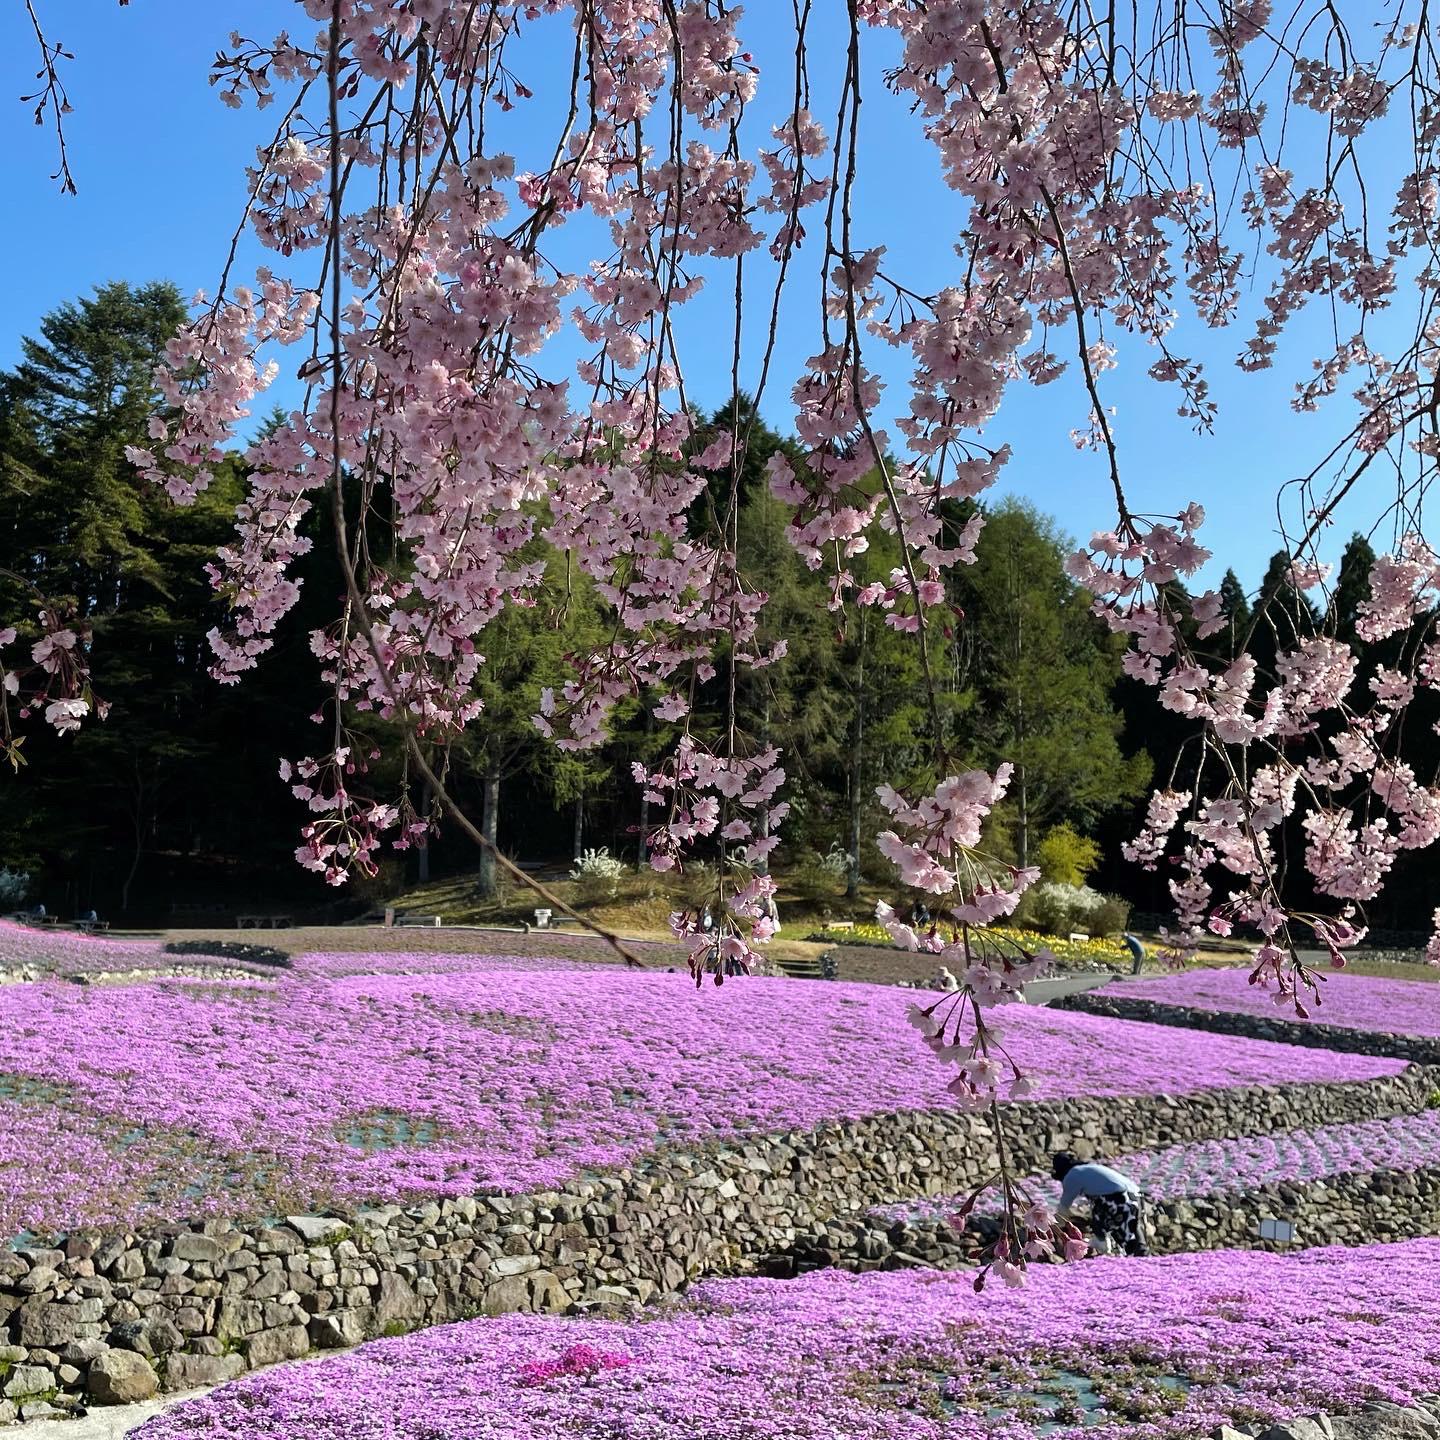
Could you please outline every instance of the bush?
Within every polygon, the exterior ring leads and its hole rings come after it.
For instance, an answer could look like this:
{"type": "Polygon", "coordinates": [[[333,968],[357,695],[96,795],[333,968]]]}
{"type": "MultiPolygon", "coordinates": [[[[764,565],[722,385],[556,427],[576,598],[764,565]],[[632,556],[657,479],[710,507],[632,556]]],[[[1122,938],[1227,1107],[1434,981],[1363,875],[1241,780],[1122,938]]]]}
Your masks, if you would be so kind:
{"type": "Polygon", "coordinates": [[[837,846],[833,846],[824,856],[812,850],[795,866],[788,877],[789,885],[802,899],[817,903],[836,898],[846,884],[849,870],[849,856],[837,846]]]}
{"type": "Polygon", "coordinates": [[[623,861],[609,855],[607,847],[585,850],[581,859],[570,873],[570,879],[576,883],[579,899],[587,904],[616,899],[621,883],[628,873],[623,861]]]}
{"type": "Polygon", "coordinates": [[[1104,895],[1086,886],[1076,886],[1043,881],[1029,890],[1023,898],[1017,917],[1022,922],[1048,933],[1062,935],[1081,931],[1094,937],[1122,932],[1128,922],[1130,904],[1117,897],[1104,895]]]}
{"type": "Polygon", "coordinates": [[[1082,887],[1099,862],[1100,848],[1096,842],[1080,835],[1066,823],[1049,830],[1036,847],[1034,860],[1041,871],[1043,880],[1077,888],[1082,887]]]}
{"type": "Polygon", "coordinates": [[[1111,895],[1102,895],[1102,903],[1093,911],[1088,932],[1093,936],[1109,936],[1123,933],[1128,927],[1131,910],[1131,904],[1120,897],[1111,895]]]}
{"type": "Polygon", "coordinates": [[[667,892],[672,897],[678,896],[680,904],[686,908],[701,912],[708,906],[713,912],[717,903],[717,870],[715,865],[705,860],[685,861],[683,872],[669,872],[673,878],[667,892]]]}
{"type": "Polygon", "coordinates": [[[406,862],[401,856],[385,855],[376,860],[376,873],[372,876],[357,868],[352,874],[349,884],[349,893],[356,900],[371,906],[378,905],[397,896],[404,890],[406,882],[406,862]]]}
{"type": "Polygon", "coordinates": [[[177,955],[196,955],[285,968],[293,963],[288,953],[275,947],[249,943],[218,940],[188,940],[167,943],[164,947],[165,953],[177,955]]]}
{"type": "Polygon", "coordinates": [[[27,872],[15,871],[0,867],[0,908],[11,908],[20,905],[29,893],[31,878],[27,872]]]}

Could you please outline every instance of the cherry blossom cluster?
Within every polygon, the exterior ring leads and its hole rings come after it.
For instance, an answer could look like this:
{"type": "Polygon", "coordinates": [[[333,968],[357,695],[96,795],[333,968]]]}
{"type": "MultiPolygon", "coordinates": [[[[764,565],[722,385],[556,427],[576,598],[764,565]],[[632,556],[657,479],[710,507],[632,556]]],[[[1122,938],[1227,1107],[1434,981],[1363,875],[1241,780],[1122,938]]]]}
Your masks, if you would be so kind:
{"type": "Polygon", "coordinates": [[[934,954],[955,977],[957,989],[926,1009],[912,1007],[910,1017],[929,1047],[942,1061],[958,1063],[960,1073],[948,1087],[959,1103],[971,1109],[995,1103],[1003,1089],[1014,1099],[1028,1094],[1029,1082],[1003,1049],[1000,1030],[985,1015],[986,1006],[1024,1001],[1024,986],[1046,971],[1055,958],[1043,949],[1031,951],[1012,938],[989,933],[984,927],[1013,913],[1027,887],[1039,880],[1039,870],[996,862],[982,847],[982,824],[1008,787],[1012,767],[1006,764],[993,775],[977,769],[944,779],[933,792],[912,803],[890,786],[881,786],[877,796],[895,826],[878,836],[879,850],[896,866],[902,884],[935,900],[939,915],[918,908],[909,923],[884,901],[877,906],[877,918],[895,943],[907,949],[934,954]]]}
{"type": "Polygon", "coordinates": [[[788,804],[775,798],[786,777],[773,745],[750,758],[714,753],[686,735],[657,770],[635,763],[634,772],[648,802],[662,809],[664,820],[643,839],[652,869],[661,872],[684,869],[684,858],[701,839],[719,841],[720,861],[714,907],[704,903],[672,913],[669,926],[678,939],[690,943],[689,966],[697,984],[708,974],[719,985],[727,974],[752,973],[763,963],[754,947],[770,941],[776,930],[773,878],[767,873],[768,859],[779,842],[775,831],[789,812],[788,804]]]}
{"type": "Polygon", "coordinates": [[[34,626],[26,626],[38,635],[34,640],[22,640],[15,626],[0,627],[0,757],[17,769],[23,762],[21,751],[24,739],[12,728],[11,705],[15,706],[15,718],[22,721],[39,712],[59,735],[77,731],[92,709],[103,719],[109,704],[96,699],[90,687],[89,658],[90,626],[64,608],[41,604],[34,626]],[[28,644],[28,661],[13,654],[15,647],[28,644]]]}
{"type": "Polygon", "coordinates": [[[279,778],[288,783],[293,794],[316,818],[301,826],[302,845],[295,852],[300,865],[321,874],[332,885],[343,884],[352,869],[371,877],[378,871],[372,856],[381,847],[383,834],[395,826],[400,817],[398,808],[352,797],[347,786],[348,778],[364,770],[364,763],[352,757],[350,746],[341,744],[321,762],[307,756],[297,762],[281,761],[279,778]]]}
{"type": "MultiPolygon", "coordinates": [[[[1432,684],[1434,644],[1427,622],[1440,570],[1425,543],[1412,535],[1375,564],[1370,595],[1360,602],[1357,629],[1367,642],[1405,635],[1401,669],[1381,664],[1362,684],[1352,646],[1333,636],[1298,633],[1278,648],[1269,674],[1245,651],[1232,659],[1209,656],[1204,642],[1227,626],[1218,591],[1184,597],[1172,587],[1207,557],[1193,538],[1204,514],[1194,505],[1174,523],[1099,534],[1070,563],[1071,574],[1096,596],[1096,612],[1132,643],[1124,661],[1127,673],[1157,688],[1160,705],[1200,723],[1213,782],[1195,790],[1164,790],[1151,797],[1144,827],[1123,852],[1132,861],[1154,871],[1174,843],[1176,874],[1168,881],[1181,926],[1173,941],[1181,954],[1207,932],[1227,936],[1237,923],[1255,928],[1263,938],[1253,973],[1257,983],[1274,984],[1276,1001],[1306,1013],[1301,993],[1316,986],[1297,955],[1292,924],[1310,932],[1338,968],[1366,932],[1357,908],[1377,897],[1402,852],[1429,848],[1440,836],[1440,788],[1425,784],[1394,751],[1405,711],[1419,690],[1432,684]],[[1294,908],[1284,898],[1280,828],[1293,818],[1303,836],[1303,863],[1314,891],[1339,903],[1326,915],[1294,908]]],[[[1323,585],[1326,568],[1297,561],[1289,571],[1292,594],[1323,585]]]]}
{"type": "MultiPolygon", "coordinates": [[[[487,626],[508,607],[550,604],[540,549],[561,551],[610,610],[608,631],[542,699],[536,726],[565,749],[602,744],[615,704],[638,698],[672,736],[666,756],[635,777],[666,815],[646,845],[657,866],[718,857],[715,927],[680,914],[697,975],[747,967],[772,923],[768,861],[784,811],[780,756],[738,725],[733,700],[714,736],[692,730],[699,688],[782,658],[760,578],[741,573],[735,536],[747,435],[697,436],[686,372],[692,303],[709,285],[736,297],[733,383],[763,392],[772,379],[783,293],[818,280],[803,366],[774,380],[791,402],[797,447],[767,467],[799,555],[830,578],[832,607],[873,606],[928,657],[934,631],[951,627],[944,573],[984,546],[984,504],[1012,455],[986,438],[1012,385],[1069,383],[1073,434],[1106,464],[1116,513],[1070,570],[1129,648],[1124,668],[1195,729],[1197,769],[1156,796],[1130,858],[1170,868],[1180,953],[1205,932],[1255,926],[1266,944],[1258,968],[1289,997],[1305,986],[1290,927],[1307,927],[1338,961],[1400,857],[1440,835],[1440,792],[1396,754],[1406,709],[1440,674],[1427,626],[1440,586],[1417,516],[1440,450],[1435,390],[1440,370],[1440,94],[1420,9],[1407,0],[1350,34],[1338,6],[1318,1],[1282,26],[1266,0],[1220,0],[1191,28],[1158,23],[1152,7],[1102,17],[1046,0],[1011,7],[979,0],[859,0],[828,54],[843,100],[823,126],[811,111],[809,7],[795,7],[795,71],[778,82],[779,116],[756,145],[745,122],[761,82],[740,8],[713,0],[516,0],[477,8],[463,0],[296,0],[296,25],[268,42],[233,34],[212,76],[225,103],[281,116],[248,170],[245,223],[276,259],[247,287],[226,271],[166,355],[149,445],[130,452],[139,470],[183,503],[204,487],[284,362],[307,386],[302,404],[243,451],[247,493],[210,575],[231,616],[211,637],[217,678],[231,683],[259,662],[295,606],[315,534],[332,535],[346,590],[310,644],[331,696],[320,713],[331,747],[295,772],[309,816],[301,859],[337,881],[413,831],[408,798],[356,796],[364,719],[438,751],[486,719],[479,698],[487,626]],[[1370,676],[1338,636],[1287,634],[1268,611],[1238,637],[1219,593],[1182,590],[1210,556],[1198,539],[1203,510],[1146,519],[1132,507],[1106,384],[1136,354],[1199,428],[1216,414],[1206,370],[1181,344],[1182,324],[1252,326],[1236,362],[1243,372],[1272,366],[1304,312],[1325,317],[1292,400],[1301,415],[1340,401],[1358,416],[1344,445],[1296,485],[1292,587],[1324,587],[1316,550],[1340,502],[1387,465],[1398,475],[1394,553],[1380,560],[1361,608],[1361,638],[1394,642],[1398,658],[1370,676]],[[911,112],[959,206],[949,274],[923,291],[895,266],[861,203],[874,30],[892,61],[882,80],[911,112]],[[851,570],[880,529],[901,542],[888,576],[863,582],[851,570]],[[769,283],[770,336],[760,353],[740,344],[756,286],[769,283]],[[1300,912],[1287,898],[1286,865],[1302,864],[1329,913],[1300,912]],[[541,76],[554,92],[549,125],[503,123],[533,100],[541,76]],[[879,357],[895,350],[912,376],[906,393],[886,395],[879,357]],[[1382,344],[1374,316],[1410,305],[1382,344]],[[1366,183],[1376,148],[1385,150],[1385,188],[1366,183]],[[1262,661],[1250,640],[1274,632],[1278,653],[1262,661]]],[[[879,839],[906,887],[948,906],[945,937],[889,917],[897,938],[954,960],[968,1008],[1013,996],[1035,957],[1000,955],[983,935],[1034,878],[984,857],[979,828],[1009,774],[961,773],[936,733],[923,800],[880,792],[892,820],[879,839]]],[[[81,632],[59,620],[36,638],[45,718],[68,730],[88,711],[81,632]]]]}

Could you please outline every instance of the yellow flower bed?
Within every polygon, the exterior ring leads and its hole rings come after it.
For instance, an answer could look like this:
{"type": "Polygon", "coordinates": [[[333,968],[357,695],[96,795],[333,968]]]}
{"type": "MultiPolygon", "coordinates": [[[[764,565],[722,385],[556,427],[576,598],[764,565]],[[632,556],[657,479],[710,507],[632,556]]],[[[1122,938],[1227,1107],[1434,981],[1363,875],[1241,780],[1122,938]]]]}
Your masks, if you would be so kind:
{"type": "MultiPolygon", "coordinates": [[[[1099,938],[1073,942],[1066,938],[1017,927],[989,926],[986,933],[1002,941],[1017,945],[1031,952],[1047,948],[1062,966],[1097,965],[1127,967],[1130,960],[1129,952],[1119,940],[1099,938]]],[[[854,941],[888,946],[892,943],[886,930],[877,923],[857,922],[852,930],[828,930],[820,932],[809,938],[820,941],[854,941]]]]}

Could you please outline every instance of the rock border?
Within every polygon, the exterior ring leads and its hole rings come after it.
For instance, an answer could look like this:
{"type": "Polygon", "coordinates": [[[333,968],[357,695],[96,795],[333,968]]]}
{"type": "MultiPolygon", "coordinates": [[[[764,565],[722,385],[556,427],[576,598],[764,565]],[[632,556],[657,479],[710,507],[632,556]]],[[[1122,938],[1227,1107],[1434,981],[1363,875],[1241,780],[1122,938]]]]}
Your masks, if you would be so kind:
{"type": "MultiPolygon", "coordinates": [[[[1344,1052],[1403,1059],[1425,1066],[1440,1066],[1440,1039],[1354,1029],[1330,1024],[1254,1015],[1242,1012],[1212,1010],[1131,996],[1107,995],[1102,988],[1060,997],[1051,1002],[1052,1007],[1112,1018],[1134,1020],[1344,1052]]],[[[1437,984],[1437,1003],[1440,1003],[1440,984],[1437,984]]]]}
{"type": "MultiPolygon", "coordinates": [[[[1226,1249],[1254,1249],[1272,1252],[1331,1245],[1360,1245],[1440,1234],[1440,1167],[1439,1163],[1412,1171],[1383,1170],[1346,1172],[1320,1180],[1278,1182],[1241,1190],[1224,1190],[1147,1204],[1147,1237],[1151,1252],[1158,1255],[1226,1249]],[[1259,1237],[1259,1220],[1286,1219],[1296,1227],[1294,1244],[1259,1237]]],[[[917,1268],[951,1269],[975,1262],[981,1251],[999,1235],[998,1217],[984,1214],[969,1217],[962,1232],[941,1218],[924,1217],[892,1222],[876,1216],[832,1220],[799,1237],[787,1253],[770,1258],[765,1267],[771,1274],[788,1276],[819,1268],[836,1267],[859,1271],[917,1268]]]]}

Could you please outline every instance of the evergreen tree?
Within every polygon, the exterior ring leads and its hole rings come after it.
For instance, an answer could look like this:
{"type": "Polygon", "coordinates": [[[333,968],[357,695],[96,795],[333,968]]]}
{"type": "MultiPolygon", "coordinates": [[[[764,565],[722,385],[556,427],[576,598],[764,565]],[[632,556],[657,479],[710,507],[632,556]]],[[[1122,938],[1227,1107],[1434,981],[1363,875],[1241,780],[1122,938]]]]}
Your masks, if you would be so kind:
{"type": "Polygon", "coordinates": [[[9,565],[50,595],[72,596],[82,616],[113,610],[124,603],[123,587],[138,581],[156,582],[158,565],[145,541],[155,505],[166,502],[146,487],[124,456],[125,446],[147,444],[147,423],[157,401],[152,375],[166,343],[187,316],[178,289],[167,281],[136,288],[117,282],[99,287],[94,296],[63,305],[42,319],[39,338],[24,338],[20,366],[0,378],[0,497],[0,533],[5,534],[9,565]]]}
{"type": "Polygon", "coordinates": [[[1139,794],[1151,772],[1145,752],[1127,755],[1119,742],[1124,723],[1110,696],[1120,674],[1118,646],[1091,614],[1087,598],[1064,574],[1065,547],[1049,523],[1029,506],[1009,500],[990,513],[978,545],[976,563],[957,574],[957,592],[971,636],[976,703],[971,714],[970,742],[976,762],[990,769],[1005,759],[1016,765],[1006,807],[1013,820],[1015,857],[1025,865],[1040,834],[1063,821],[1085,830],[1102,814],[1139,794]]]}
{"type": "Polygon", "coordinates": [[[1255,659],[1262,676],[1273,677],[1278,654],[1293,647],[1298,640],[1315,634],[1319,625],[1319,614],[1307,595],[1294,585],[1291,574],[1291,557],[1283,549],[1272,556],[1262,581],[1251,624],[1251,636],[1247,647],[1255,659]]]}
{"type": "MultiPolygon", "coordinates": [[[[13,806],[27,818],[0,841],[14,858],[38,864],[74,906],[133,909],[137,880],[146,885],[145,856],[164,855],[171,877],[181,856],[217,851],[278,864],[290,858],[297,822],[292,801],[275,775],[277,755],[297,753],[294,697],[315,683],[312,657],[291,651],[292,666],[279,680],[286,704],[264,704],[266,676],[253,687],[222,689],[209,678],[208,630],[225,622],[203,568],[230,537],[243,487],[243,468],[233,456],[216,467],[214,483],[191,506],[179,507],[137,477],[123,450],[148,443],[147,421],[157,401],[150,377],[163,345],[186,315],[177,289],[163,282],[135,288],[117,282],[44,317],[38,339],[23,340],[21,365],[0,378],[0,565],[54,599],[69,599],[94,631],[92,670],[95,693],[112,704],[109,717],[63,739],[38,729],[31,738],[37,762],[14,781],[13,806]]],[[[0,599],[9,614],[25,614],[25,588],[0,578],[0,599]]],[[[158,873],[147,879],[152,900],[176,882],[158,873]]]]}
{"type": "Polygon", "coordinates": [[[1221,612],[1229,622],[1226,630],[1219,632],[1211,643],[1228,658],[1233,659],[1238,653],[1249,630],[1252,618],[1249,602],[1243,585],[1233,569],[1227,568],[1219,587],[1221,599],[1221,612]]]}
{"type": "Polygon", "coordinates": [[[1370,597],[1370,577],[1376,558],[1373,548],[1363,535],[1356,533],[1351,538],[1343,552],[1326,619],[1337,637],[1348,642],[1355,641],[1360,603],[1370,597]]]}

